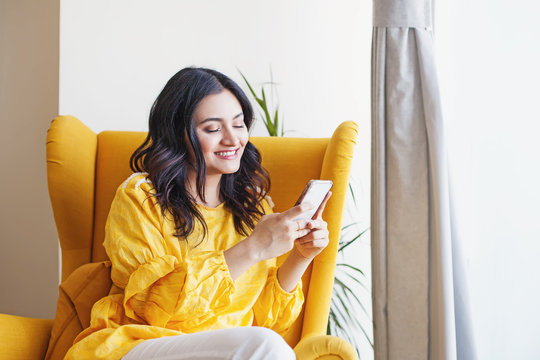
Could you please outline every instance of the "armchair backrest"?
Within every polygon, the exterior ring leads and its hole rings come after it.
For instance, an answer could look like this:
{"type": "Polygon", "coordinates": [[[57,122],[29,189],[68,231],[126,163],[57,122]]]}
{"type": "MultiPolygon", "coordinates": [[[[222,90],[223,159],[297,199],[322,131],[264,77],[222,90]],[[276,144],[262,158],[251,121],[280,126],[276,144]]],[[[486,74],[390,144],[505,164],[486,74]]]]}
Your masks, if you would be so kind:
{"type": "MultiPolygon", "coordinates": [[[[78,267],[87,263],[108,260],[103,246],[105,222],[117,187],[131,174],[129,159],[134,150],[141,144],[146,136],[145,132],[106,131],[96,134],[73,116],[59,116],[53,120],[47,134],[47,170],[49,191],[62,252],[62,279],[66,279],[69,274],[78,267]]],[[[325,334],[329,310],[344,202],[348,184],[351,162],[358,129],[353,121],[341,123],[331,138],[296,138],[252,137],[251,142],[261,151],[264,167],[269,171],[272,185],[270,194],[275,204],[274,211],[280,212],[292,206],[309,179],[329,179],[334,182],[333,195],[326,207],[324,217],[328,224],[330,235],[330,244],[314,261],[302,279],[306,301],[303,312],[285,338],[292,346],[307,335],[325,334]]]]}

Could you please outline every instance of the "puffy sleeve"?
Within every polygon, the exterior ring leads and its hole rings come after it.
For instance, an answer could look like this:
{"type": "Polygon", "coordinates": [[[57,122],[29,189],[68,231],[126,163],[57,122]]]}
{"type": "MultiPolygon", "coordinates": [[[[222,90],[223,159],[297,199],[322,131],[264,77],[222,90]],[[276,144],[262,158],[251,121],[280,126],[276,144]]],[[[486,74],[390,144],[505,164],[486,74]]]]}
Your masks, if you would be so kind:
{"type": "Polygon", "coordinates": [[[254,325],[270,328],[282,335],[284,335],[296,319],[301,311],[304,300],[302,289],[302,282],[300,281],[292,292],[288,292],[281,288],[277,278],[277,267],[271,267],[268,276],[265,286],[257,300],[253,308],[254,314],[254,325]]]}
{"type": "Polygon", "coordinates": [[[123,308],[126,316],[137,321],[150,325],[165,327],[174,314],[176,321],[188,320],[195,321],[202,321],[220,309],[230,304],[234,285],[225,262],[222,251],[199,253],[196,258],[182,258],[178,244],[168,243],[163,235],[163,216],[155,198],[151,196],[152,186],[147,182],[137,181],[135,187],[133,181],[127,181],[117,189],[107,220],[104,245],[112,263],[111,276],[114,284],[124,290],[123,308]]]}
{"type": "MultiPolygon", "coordinates": [[[[288,292],[282,289],[277,278],[277,268],[273,260],[274,265],[270,267],[265,285],[253,308],[254,314],[254,325],[270,328],[282,335],[284,335],[296,319],[301,311],[304,300],[304,296],[302,290],[302,282],[300,281],[292,292],[288,292]]],[[[266,214],[272,213],[274,205],[270,196],[266,196],[264,207],[266,214]]]]}

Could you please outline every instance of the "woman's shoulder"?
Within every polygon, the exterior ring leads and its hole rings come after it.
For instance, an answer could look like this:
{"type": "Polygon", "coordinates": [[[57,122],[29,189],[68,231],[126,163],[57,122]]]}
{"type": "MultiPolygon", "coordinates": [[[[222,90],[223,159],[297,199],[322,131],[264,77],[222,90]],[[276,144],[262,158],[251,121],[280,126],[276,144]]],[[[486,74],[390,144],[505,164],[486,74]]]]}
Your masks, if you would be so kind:
{"type": "Polygon", "coordinates": [[[144,185],[142,184],[147,184],[152,185],[151,181],[148,177],[149,174],[145,172],[137,172],[132,174],[118,187],[124,190],[140,190],[142,185],[143,185],[143,189],[148,187],[148,185],[144,185]]]}
{"type": "Polygon", "coordinates": [[[116,191],[116,199],[118,200],[125,199],[130,201],[135,200],[141,202],[145,200],[150,197],[153,198],[151,195],[155,194],[155,190],[151,181],[148,176],[150,174],[143,172],[138,172],[132,174],[119,185],[116,191]]]}
{"type": "Polygon", "coordinates": [[[148,215],[157,216],[160,214],[159,207],[156,197],[154,196],[156,192],[151,181],[148,177],[148,173],[134,173],[122,182],[118,187],[114,198],[111,205],[111,212],[114,213],[113,210],[117,210],[122,213],[127,213],[131,212],[138,213],[144,212],[148,215]]]}

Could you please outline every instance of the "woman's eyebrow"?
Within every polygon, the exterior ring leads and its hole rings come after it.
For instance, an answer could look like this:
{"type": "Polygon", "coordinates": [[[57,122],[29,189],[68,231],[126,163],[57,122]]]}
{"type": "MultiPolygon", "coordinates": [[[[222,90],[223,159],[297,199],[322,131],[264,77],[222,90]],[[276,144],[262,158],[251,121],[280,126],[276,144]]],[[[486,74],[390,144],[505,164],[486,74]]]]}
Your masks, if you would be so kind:
{"type": "MultiPolygon", "coordinates": [[[[215,117],[209,117],[211,118],[207,118],[201,121],[199,124],[202,124],[206,122],[213,121],[223,121],[223,118],[215,117]]],[[[243,112],[241,112],[233,117],[233,120],[238,118],[242,116],[243,116],[243,112]]]]}

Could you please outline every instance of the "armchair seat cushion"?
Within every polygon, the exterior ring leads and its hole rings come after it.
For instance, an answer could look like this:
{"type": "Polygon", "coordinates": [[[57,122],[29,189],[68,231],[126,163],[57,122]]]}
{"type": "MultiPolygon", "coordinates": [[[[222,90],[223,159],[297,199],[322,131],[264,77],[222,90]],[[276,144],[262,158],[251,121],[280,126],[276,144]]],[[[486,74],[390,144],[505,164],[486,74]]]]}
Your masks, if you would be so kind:
{"type": "Polygon", "coordinates": [[[107,261],[102,262],[86,264],[76,269],[66,280],[62,282],[59,288],[59,294],[56,315],[53,325],[49,345],[45,359],[63,359],[68,350],[72,345],[74,340],[79,333],[90,325],[90,315],[92,306],[100,299],[109,294],[112,284],[110,273],[111,262],[107,261]]]}

